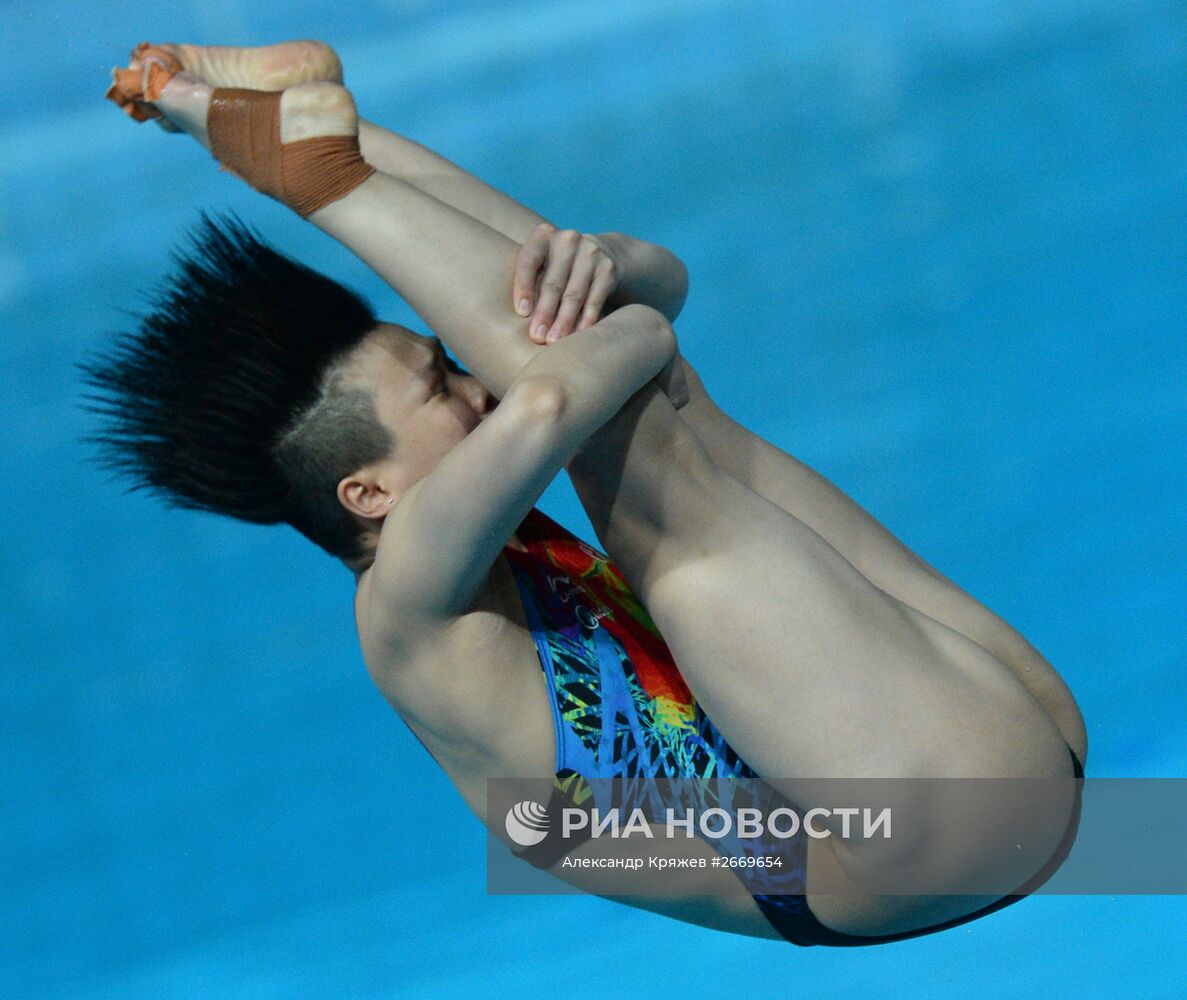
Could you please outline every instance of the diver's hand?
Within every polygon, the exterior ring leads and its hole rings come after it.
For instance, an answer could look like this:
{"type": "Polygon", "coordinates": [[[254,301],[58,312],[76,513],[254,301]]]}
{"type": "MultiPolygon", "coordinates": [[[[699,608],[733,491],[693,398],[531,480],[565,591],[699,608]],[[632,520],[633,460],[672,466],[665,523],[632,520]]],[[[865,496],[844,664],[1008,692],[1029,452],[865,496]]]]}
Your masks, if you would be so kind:
{"type": "Polygon", "coordinates": [[[561,230],[548,223],[541,223],[531,234],[517,255],[513,284],[513,307],[520,316],[530,316],[529,337],[537,344],[551,343],[577,331],[586,329],[598,322],[608,299],[618,287],[620,268],[608,244],[593,235],[580,233],[573,229],[561,230]]]}
{"type": "MultiPolygon", "coordinates": [[[[621,293],[620,283],[623,271],[618,261],[624,243],[651,247],[629,238],[617,238],[614,234],[594,235],[559,229],[549,223],[542,223],[534,230],[517,255],[513,285],[513,304],[520,316],[530,316],[529,337],[537,344],[548,344],[593,326],[598,322],[609,299],[616,291],[621,293]]],[[[683,360],[677,349],[672,359],[653,380],[677,409],[687,404],[690,397],[683,360]]]]}

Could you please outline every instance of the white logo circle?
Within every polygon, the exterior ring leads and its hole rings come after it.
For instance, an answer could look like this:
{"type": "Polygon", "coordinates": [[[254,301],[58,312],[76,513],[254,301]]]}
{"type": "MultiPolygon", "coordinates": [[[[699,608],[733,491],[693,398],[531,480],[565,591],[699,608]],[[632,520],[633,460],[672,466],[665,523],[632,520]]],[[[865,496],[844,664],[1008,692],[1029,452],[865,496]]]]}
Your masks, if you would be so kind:
{"type": "Polygon", "coordinates": [[[538,844],[546,837],[549,826],[549,819],[546,808],[533,800],[525,800],[516,804],[508,811],[505,822],[505,828],[510,838],[519,845],[527,847],[538,844]]]}

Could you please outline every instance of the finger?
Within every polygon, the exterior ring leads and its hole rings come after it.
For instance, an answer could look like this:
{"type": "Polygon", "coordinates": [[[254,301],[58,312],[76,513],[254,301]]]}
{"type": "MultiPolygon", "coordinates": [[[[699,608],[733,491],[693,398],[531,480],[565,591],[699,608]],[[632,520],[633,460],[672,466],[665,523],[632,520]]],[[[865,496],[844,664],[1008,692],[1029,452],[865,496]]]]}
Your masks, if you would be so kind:
{"type": "Polygon", "coordinates": [[[604,257],[598,265],[576,330],[584,330],[594,325],[600,320],[606,302],[617,286],[617,272],[612,260],[604,257]]]}
{"type": "Polygon", "coordinates": [[[534,229],[518,252],[514,270],[512,297],[513,307],[518,314],[525,317],[531,315],[537,279],[548,253],[549,243],[549,235],[554,228],[547,224],[542,224],[534,229]]]}
{"type": "Polygon", "coordinates": [[[547,334],[547,341],[551,343],[563,338],[573,331],[577,319],[587,299],[594,277],[600,254],[596,246],[588,242],[578,254],[573,266],[554,321],[547,334]]]}
{"type": "Polygon", "coordinates": [[[545,343],[545,337],[555,318],[560,299],[567,285],[580,237],[576,230],[562,230],[553,234],[550,240],[548,262],[539,287],[537,302],[531,324],[531,339],[538,343],[545,343]]]}

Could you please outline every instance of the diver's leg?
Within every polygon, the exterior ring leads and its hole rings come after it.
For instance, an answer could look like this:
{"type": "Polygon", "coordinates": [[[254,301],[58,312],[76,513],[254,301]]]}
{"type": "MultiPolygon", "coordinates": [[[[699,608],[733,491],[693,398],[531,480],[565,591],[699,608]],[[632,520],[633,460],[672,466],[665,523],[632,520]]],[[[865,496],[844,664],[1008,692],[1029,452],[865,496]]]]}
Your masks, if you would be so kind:
{"type": "MultiPolygon", "coordinates": [[[[583,450],[572,467],[596,526],[665,634],[694,692],[734,746],[762,774],[780,779],[794,800],[797,779],[835,776],[1057,775],[1067,756],[1049,718],[1001,664],[973,643],[905,607],[874,586],[803,522],[760,497],[716,466],[664,396],[651,388],[637,395],[583,450]]],[[[310,214],[309,219],[350,247],[396,287],[497,394],[539,348],[527,341],[525,320],[510,311],[505,284],[517,246],[493,230],[394,178],[375,173],[345,196],[310,214]]],[[[281,106],[281,142],[327,127],[341,135],[354,118],[347,92],[329,84],[308,84],[286,91],[281,106]]],[[[177,121],[202,138],[210,88],[183,81],[167,86],[162,96],[177,121]]]]}
{"type": "MultiPolygon", "coordinates": [[[[913,552],[851,498],[811,468],[730,418],[709,396],[695,371],[685,363],[691,401],[678,413],[699,438],[712,460],[755,492],[803,521],[877,586],[900,601],[978,643],[1010,669],[1045,708],[1081,761],[1085,760],[1087,739],[1083,719],[1067,686],[1050,664],[1020,633],[913,552]]],[[[448,203],[521,243],[543,217],[428,149],[375,124],[360,121],[360,142],[367,161],[448,203]]]]}
{"type": "Polygon", "coordinates": [[[1009,667],[1052,717],[1071,748],[1083,763],[1087,744],[1084,722],[1069,688],[1049,663],[1020,633],[913,552],[849,496],[816,471],[732,419],[712,399],[695,371],[685,362],[685,380],[689,388],[689,402],[679,413],[692,428],[712,459],[728,473],[771,502],[794,515],[829,543],[872,583],[905,604],[971,639],[1009,667]]]}
{"type": "MultiPolygon", "coordinates": [[[[128,69],[116,72],[117,83],[110,94],[124,104],[138,100],[143,114],[154,114],[151,102],[144,101],[144,65],[156,61],[163,80],[179,68],[214,87],[277,91],[308,82],[343,83],[343,67],[335,51],[323,42],[299,40],[258,47],[207,46],[166,43],[144,43],[133,50],[128,69]]],[[[365,161],[380,171],[404,181],[522,244],[537,225],[548,220],[425,146],[360,117],[358,124],[359,145],[365,161]]]]}
{"type": "MultiPolygon", "coordinates": [[[[980,777],[1071,778],[1070,759],[1054,722],[1007,667],[974,642],[896,600],[876,587],[799,519],[760,496],[720,469],[660,391],[648,386],[581,449],[568,468],[599,536],[651,613],[701,706],[747,762],[800,806],[816,804],[821,779],[852,777],[905,778],[980,777]]],[[[881,898],[862,891],[869,877],[915,856],[922,844],[912,836],[883,851],[878,846],[810,841],[808,870],[848,883],[852,895],[808,898],[829,926],[852,933],[889,933],[927,926],[968,913],[989,900],[959,896],[881,898]]],[[[991,849],[946,809],[945,788],[918,783],[901,789],[905,805],[925,820],[927,853],[918,874],[956,873],[989,863],[1001,885],[1021,885],[1050,855],[1065,829],[1066,811],[1035,823],[1029,809],[994,818],[1028,834],[1017,856],[986,858],[991,849]]]]}

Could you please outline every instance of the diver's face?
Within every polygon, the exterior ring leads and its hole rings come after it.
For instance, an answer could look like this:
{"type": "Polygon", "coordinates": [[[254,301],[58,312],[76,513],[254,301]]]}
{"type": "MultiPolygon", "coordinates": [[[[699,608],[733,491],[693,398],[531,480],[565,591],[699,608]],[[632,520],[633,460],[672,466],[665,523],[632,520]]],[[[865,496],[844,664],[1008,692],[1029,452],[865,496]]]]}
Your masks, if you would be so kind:
{"type": "Polygon", "coordinates": [[[496,403],[480,382],[447,359],[440,341],[385,322],[369,333],[358,349],[356,370],[361,384],[373,392],[377,416],[396,441],[388,461],[397,469],[400,493],[432,471],[444,456],[476,427],[496,403]]]}

